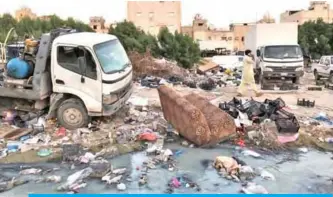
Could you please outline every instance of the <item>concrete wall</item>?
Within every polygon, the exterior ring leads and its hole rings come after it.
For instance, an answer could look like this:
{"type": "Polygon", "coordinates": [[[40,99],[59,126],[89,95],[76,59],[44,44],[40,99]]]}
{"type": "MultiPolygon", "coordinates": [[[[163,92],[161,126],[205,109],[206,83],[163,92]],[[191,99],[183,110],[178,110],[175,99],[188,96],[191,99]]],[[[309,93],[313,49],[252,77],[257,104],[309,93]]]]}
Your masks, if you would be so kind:
{"type": "Polygon", "coordinates": [[[181,1],[127,1],[127,20],[133,22],[136,26],[144,31],[153,35],[157,35],[161,27],[168,27],[170,32],[181,31],[181,1]]]}

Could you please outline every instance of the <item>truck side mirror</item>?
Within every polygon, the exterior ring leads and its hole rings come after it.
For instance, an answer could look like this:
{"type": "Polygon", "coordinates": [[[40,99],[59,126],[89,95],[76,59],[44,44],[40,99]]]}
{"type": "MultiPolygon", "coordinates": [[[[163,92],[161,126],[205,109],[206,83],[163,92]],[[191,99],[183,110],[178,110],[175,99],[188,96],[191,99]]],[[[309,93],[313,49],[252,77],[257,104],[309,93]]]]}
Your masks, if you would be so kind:
{"type": "Polygon", "coordinates": [[[260,55],[260,50],[256,50],[256,53],[257,57],[260,57],[261,53],[260,55]]]}

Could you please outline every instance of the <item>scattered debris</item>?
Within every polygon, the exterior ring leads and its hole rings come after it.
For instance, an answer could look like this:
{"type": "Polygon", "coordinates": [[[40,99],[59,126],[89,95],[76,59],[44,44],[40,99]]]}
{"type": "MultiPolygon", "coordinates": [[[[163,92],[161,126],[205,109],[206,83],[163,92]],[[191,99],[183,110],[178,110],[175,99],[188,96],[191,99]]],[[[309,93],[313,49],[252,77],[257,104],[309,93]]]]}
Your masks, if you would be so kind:
{"type": "Polygon", "coordinates": [[[254,151],[250,150],[245,150],[242,152],[244,156],[251,156],[255,158],[259,158],[262,156],[260,154],[254,151]]]}
{"type": "Polygon", "coordinates": [[[262,186],[255,183],[249,182],[247,183],[245,183],[242,188],[241,191],[245,193],[246,194],[268,194],[268,191],[262,186]]]}
{"type": "Polygon", "coordinates": [[[40,174],[42,171],[42,169],[30,168],[31,169],[27,169],[20,171],[20,174],[23,175],[36,174],[40,174]]]}
{"type": "Polygon", "coordinates": [[[86,168],[73,174],[68,177],[66,183],[65,183],[58,187],[59,192],[60,191],[69,190],[76,190],[78,189],[86,186],[86,183],[81,182],[86,178],[89,177],[93,170],[93,169],[89,167],[87,168],[86,168]]]}
{"type": "Polygon", "coordinates": [[[311,102],[310,100],[305,100],[304,98],[302,99],[298,99],[297,101],[297,105],[301,106],[310,107],[314,107],[315,105],[315,101],[311,102]]]}
{"type": "Polygon", "coordinates": [[[126,190],[126,185],[123,183],[119,183],[118,185],[117,183],[117,188],[119,191],[123,191],[126,190]]]}

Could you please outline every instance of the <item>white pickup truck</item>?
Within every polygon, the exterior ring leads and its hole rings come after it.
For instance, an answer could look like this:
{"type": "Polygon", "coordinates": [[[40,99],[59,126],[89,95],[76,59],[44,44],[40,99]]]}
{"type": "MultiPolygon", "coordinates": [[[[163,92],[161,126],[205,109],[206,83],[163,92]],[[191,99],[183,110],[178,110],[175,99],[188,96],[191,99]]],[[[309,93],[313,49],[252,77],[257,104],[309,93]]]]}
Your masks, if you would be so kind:
{"type": "Polygon", "coordinates": [[[328,77],[329,82],[332,83],[333,83],[333,56],[322,56],[318,64],[313,64],[312,66],[312,70],[314,74],[316,80],[320,80],[321,77],[328,77]]]}

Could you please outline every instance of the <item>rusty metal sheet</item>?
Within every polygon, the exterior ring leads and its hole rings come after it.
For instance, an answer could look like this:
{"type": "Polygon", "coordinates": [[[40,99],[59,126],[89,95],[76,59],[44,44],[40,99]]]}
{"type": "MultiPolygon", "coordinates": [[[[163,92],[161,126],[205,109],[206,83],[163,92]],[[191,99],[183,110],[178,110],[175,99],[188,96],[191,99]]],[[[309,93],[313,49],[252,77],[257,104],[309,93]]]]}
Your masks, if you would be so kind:
{"type": "Polygon", "coordinates": [[[212,136],[210,142],[207,144],[213,145],[218,143],[224,139],[236,133],[236,126],[234,120],[235,119],[228,114],[212,104],[206,99],[197,94],[192,93],[184,97],[188,101],[200,110],[204,115],[208,124],[212,136]]]}
{"type": "Polygon", "coordinates": [[[172,89],[166,86],[160,86],[158,89],[160,99],[162,108],[164,114],[164,118],[185,138],[198,146],[205,145],[211,141],[211,133],[206,120],[203,113],[196,107],[184,98],[179,95],[172,89]]]}

